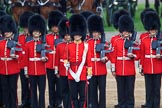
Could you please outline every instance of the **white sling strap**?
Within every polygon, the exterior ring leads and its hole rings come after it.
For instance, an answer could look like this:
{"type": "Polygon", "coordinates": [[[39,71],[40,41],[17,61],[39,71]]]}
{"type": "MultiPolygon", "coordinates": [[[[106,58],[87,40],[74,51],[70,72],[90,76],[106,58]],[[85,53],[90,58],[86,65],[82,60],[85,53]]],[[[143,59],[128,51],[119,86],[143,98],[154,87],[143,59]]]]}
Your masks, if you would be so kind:
{"type": "Polygon", "coordinates": [[[84,43],[84,50],[82,58],[82,61],[78,68],[77,72],[75,74],[71,69],[70,67],[69,71],[71,75],[77,83],[78,82],[80,81],[80,77],[83,67],[85,63],[86,57],[88,50],[88,44],[86,43],[84,43]]]}

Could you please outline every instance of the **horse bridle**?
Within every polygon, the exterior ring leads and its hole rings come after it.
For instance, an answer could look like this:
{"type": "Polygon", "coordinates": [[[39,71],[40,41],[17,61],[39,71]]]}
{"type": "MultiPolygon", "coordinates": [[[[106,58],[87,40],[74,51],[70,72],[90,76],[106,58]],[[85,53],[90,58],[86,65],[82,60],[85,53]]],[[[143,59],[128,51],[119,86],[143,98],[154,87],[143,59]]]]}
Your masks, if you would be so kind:
{"type": "Polygon", "coordinates": [[[79,10],[81,10],[83,5],[84,5],[85,1],[86,0],[82,0],[81,4],[79,1],[78,11],[79,10]]]}

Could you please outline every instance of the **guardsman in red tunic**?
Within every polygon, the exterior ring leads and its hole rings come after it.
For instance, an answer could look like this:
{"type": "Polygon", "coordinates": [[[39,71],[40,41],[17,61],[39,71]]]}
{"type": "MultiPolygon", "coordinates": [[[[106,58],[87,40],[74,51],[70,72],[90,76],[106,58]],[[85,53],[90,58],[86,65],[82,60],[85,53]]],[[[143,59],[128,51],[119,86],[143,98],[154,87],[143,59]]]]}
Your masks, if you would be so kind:
{"type": "Polygon", "coordinates": [[[68,46],[71,41],[71,38],[69,34],[69,22],[66,18],[62,18],[62,19],[59,23],[58,25],[59,29],[59,35],[60,39],[63,39],[63,42],[59,43],[56,48],[56,54],[55,65],[55,69],[56,73],[58,70],[58,74],[60,79],[61,88],[61,92],[63,101],[63,107],[66,108],[71,108],[70,94],[68,80],[68,69],[67,65],[68,57],[68,46]]]}
{"type": "Polygon", "coordinates": [[[55,60],[56,48],[55,43],[56,45],[55,41],[58,37],[59,36],[58,31],[59,31],[58,28],[58,24],[61,19],[63,16],[63,14],[59,11],[53,11],[49,13],[48,24],[49,29],[53,32],[49,34],[47,34],[46,39],[47,44],[50,45],[50,49],[52,49],[52,52],[48,53],[48,60],[46,64],[47,74],[48,81],[49,97],[49,103],[48,108],[51,108],[56,107],[60,108],[62,107],[61,105],[62,101],[61,96],[61,90],[59,80],[60,79],[56,76],[54,68],[55,68],[55,60]]]}
{"type": "MultiPolygon", "coordinates": [[[[144,27],[144,18],[146,13],[151,11],[154,12],[156,11],[151,8],[147,8],[143,10],[140,15],[141,21],[144,27]]],[[[147,33],[148,35],[148,32],[143,33],[141,34],[139,39],[141,44],[142,40],[146,38],[147,37],[148,37],[147,33]]],[[[142,67],[141,63],[141,59],[139,62],[139,68],[141,68],[142,67]]],[[[139,73],[143,74],[143,71],[142,73],[143,69],[142,71],[141,69],[139,73]]],[[[141,105],[144,107],[146,105],[141,105]]]]}
{"type": "MultiPolygon", "coordinates": [[[[3,102],[2,99],[3,101],[2,95],[3,95],[2,91],[1,80],[1,74],[0,77],[0,107],[3,107],[3,102]]],[[[4,16],[5,15],[7,14],[3,11],[1,9],[0,12],[0,17],[4,16]]],[[[1,40],[5,37],[2,37],[1,30],[0,28],[0,40],[1,40]]]]}
{"type": "Polygon", "coordinates": [[[88,28],[90,35],[93,38],[88,39],[87,42],[88,43],[90,48],[91,48],[91,53],[92,71],[92,77],[93,78],[89,79],[89,88],[88,96],[89,94],[88,108],[106,108],[106,81],[107,71],[106,62],[108,61],[109,55],[110,54],[106,53],[102,55],[101,53],[105,50],[105,51],[108,50],[108,47],[101,47],[99,48],[103,50],[98,52],[96,49],[97,49],[97,45],[104,44],[108,46],[108,44],[105,40],[104,29],[103,25],[103,21],[101,17],[97,15],[91,15],[88,19],[88,28]]]}
{"type": "MultiPolygon", "coordinates": [[[[127,10],[123,9],[120,10],[115,12],[113,16],[113,24],[114,28],[118,31],[118,24],[119,18],[123,15],[130,15],[127,10]]],[[[118,34],[119,35],[112,36],[110,43],[111,43],[112,51],[114,48],[114,43],[120,38],[122,37],[118,34]]],[[[118,105],[114,105],[115,108],[118,108],[118,105]]],[[[110,55],[111,56],[112,54],[113,56],[113,51],[110,55]]],[[[110,61],[111,61],[111,57],[110,57],[110,61]]],[[[126,92],[125,91],[125,93],[126,93],[126,92]]]]}
{"type": "Polygon", "coordinates": [[[160,25],[160,19],[157,13],[153,11],[150,11],[146,13],[144,17],[144,28],[149,32],[140,35],[145,37],[141,42],[140,48],[141,56],[141,66],[140,70],[142,70],[145,80],[146,97],[146,101],[145,105],[142,105],[142,108],[160,108],[160,95],[161,81],[162,67],[161,69],[162,64],[161,55],[161,49],[159,53],[158,52],[158,47],[161,47],[161,43],[160,46],[154,47],[154,43],[156,43],[161,36],[159,35],[161,23],[160,25]]]}
{"type": "Polygon", "coordinates": [[[86,26],[86,22],[83,16],[79,14],[75,14],[70,17],[70,35],[71,37],[74,41],[69,44],[68,47],[68,60],[70,65],[69,68],[68,76],[70,92],[71,98],[72,108],[86,108],[86,88],[87,74],[89,78],[91,76],[92,76],[91,57],[91,50],[87,43],[85,42],[84,41],[86,37],[86,30],[87,30],[86,26]]]}
{"type": "Polygon", "coordinates": [[[134,29],[134,26],[133,21],[130,16],[126,15],[122,15],[119,19],[119,21],[118,23],[120,35],[121,37],[117,39],[113,46],[114,47],[113,54],[111,57],[111,61],[112,65],[111,69],[113,76],[115,76],[117,83],[117,87],[118,103],[117,108],[134,108],[135,103],[134,102],[134,94],[135,76],[135,60],[134,58],[138,57],[138,55],[133,53],[136,53],[133,51],[132,53],[128,53],[128,49],[126,45],[125,45],[128,40],[130,40],[131,36],[129,36],[133,33],[134,29]]]}
{"type": "Polygon", "coordinates": [[[1,81],[3,93],[3,100],[4,108],[17,108],[17,84],[18,76],[20,71],[19,64],[19,59],[20,55],[17,52],[11,55],[11,52],[12,48],[15,49],[16,46],[14,45],[15,47],[9,47],[9,45],[13,44],[13,39],[18,39],[16,23],[14,21],[11,16],[7,15],[1,17],[0,21],[0,25],[2,25],[1,32],[4,37],[4,39],[0,41],[0,67],[1,81]]]}
{"type": "Polygon", "coordinates": [[[25,60],[24,62],[25,58],[25,45],[28,40],[29,36],[28,27],[28,20],[33,14],[32,12],[26,11],[28,12],[24,12],[20,17],[19,22],[19,24],[22,29],[23,27],[24,33],[18,36],[19,40],[18,38],[19,44],[21,44],[22,50],[23,48],[22,55],[20,62],[20,70],[21,68],[20,73],[21,89],[21,105],[19,105],[19,108],[21,108],[30,107],[31,105],[31,92],[29,82],[29,78],[26,77],[24,72],[25,60]]]}
{"type": "Polygon", "coordinates": [[[46,74],[46,68],[45,64],[47,60],[47,58],[46,57],[42,57],[41,55],[42,50],[39,46],[41,45],[43,48],[43,39],[46,34],[46,26],[45,21],[42,16],[38,15],[34,15],[30,17],[28,27],[30,35],[34,38],[32,40],[26,43],[25,48],[25,59],[26,57],[25,66],[25,72],[29,77],[31,89],[31,100],[32,108],[45,108],[45,92],[46,74]],[[37,100],[37,86],[38,88],[39,93],[39,97],[37,100]]]}

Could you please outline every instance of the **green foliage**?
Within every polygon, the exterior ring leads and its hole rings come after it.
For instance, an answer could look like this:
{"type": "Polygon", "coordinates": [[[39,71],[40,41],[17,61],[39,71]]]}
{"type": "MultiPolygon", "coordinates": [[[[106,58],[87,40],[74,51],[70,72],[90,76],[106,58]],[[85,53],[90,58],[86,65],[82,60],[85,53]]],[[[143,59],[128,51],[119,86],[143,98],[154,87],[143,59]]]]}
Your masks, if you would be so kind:
{"type": "MultiPolygon", "coordinates": [[[[145,9],[145,5],[144,4],[138,4],[137,9],[136,9],[136,13],[134,18],[135,29],[136,29],[136,31],[145,31],[140,19],[140,14],[143,11],[143,9],[145,9]]],[[[107,23],[106,23],[106,15],[104,15],[104,21],[105,23],[104,23],[104,26],[105,26],[105,31],[117,31],[114,29],[113,26],[111,26],[110,27],[107,25],[107,23]]],[[[150,4],[151,7],[150,8],[154,8],[154,5],[153,4],[150,4]]],[[[162,23],[162,18],[160,18],[162,23]]],[[[106,12],[104,12],[105,14],[106,12]]],[[[105,10],[104,10],[105,11],[105,10]]]]}

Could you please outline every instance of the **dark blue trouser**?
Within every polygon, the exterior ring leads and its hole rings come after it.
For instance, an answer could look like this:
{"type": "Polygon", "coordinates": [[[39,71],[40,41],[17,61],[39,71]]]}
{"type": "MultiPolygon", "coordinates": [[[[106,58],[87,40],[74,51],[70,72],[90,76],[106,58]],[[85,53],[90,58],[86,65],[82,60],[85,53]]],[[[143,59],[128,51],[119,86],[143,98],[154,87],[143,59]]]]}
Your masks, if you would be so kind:
{"type": "Polygon", "coordinates": [[[106,75],[102,75],[98,76],[94,76],[92,77],[93,81],[92,86],[93,92],[92,90],[93,96],[93,100],[91,101],[93,101],[92,105],[93,107],[91,108],[106,108],[106,75]],[[99,92],[99,96],[98,94],[99,92]]]}
{"type": "Polygon", "coordinates": [[[117,86],[118,102],[118,104],[120,108],[134,108],[135,99],[134,98],[134,92],[135,80],[135,76],[116,76],[117,86]]]}
{"type": "Polygon", "coordinates": [[[146,106],[149,108],[160,108],[160,95],[161,81],[161,74],[147,74],[143,75],[145,76],[145,82],[146,96],[146,106]]]}
{"type": "Polygon", "coordinates": [[[31,91],[30,87],[29,78],[26,78],[24,73],[24,69],[22,69],[20,70],[20,74],[21,88],[21,100],[22,104],[27,105],[31,105],[31,91]]]}
{"type": "Polygon", "coordinates": [[[94,104],[93,106],[93,100],[94,96],[93,91],[94,90],[93,85],[93,75],[92,78],[88,80],[88,85],[87,98],[88,98],[87,103],[87,107],[89,108],[93,108],[94,104]]]}
{"type": "Polygon", "coordinates": [[[31,91],[31,99],[32,101],[31,100],[32,106],[32,108],[45,108],[45,89],[46,79],[46,75],[35,76],[31,76],[30,74],[29,79],[30,77],[29,81],[30,79],[31,91]],[[39,99],[37,99],[37,85],[38,87],[39,95],[39,99]]]}
{"type": "Polygon", "coordinates": [[[71,101],[72,105],[72,108],[85,108],[86,104],[86,81],[75,82],[75,80],[69,80],[70,93],[72,102],[71,101]],[[79,96],[79,100],[78,98],[79,96]]]}
{"type": "Polygon", "coordinates": [[[71,108],[72,106],[71,107],[70,93],[68,81],[68,77],[66,76],[60,76],[61,92],[63,101],[63,104],[64,108],[71,108]]]}
{"type": "Polygon", "coordinates": [[[62,102],[61,89],[60,80],[55,74],[53,69],[47,69],[47,74],[48,82],[49,96],[49,104],[52,106],[57,106],[61,104],[62,102]]]}
{"type": "Polygon", "coordinates": [[[2,95],[3,95],[2,91],[1,78],[1,74],[0,77],[0,105],[3,105],[3,99],[2,95]]]}
{"type": "Polygon", "coordinates": [[[17,108],[17,86],[18,74],[14,74],[12,75],[1,75],[1,81],[3,96],[3,100],[4,108],[17,108]]]}

